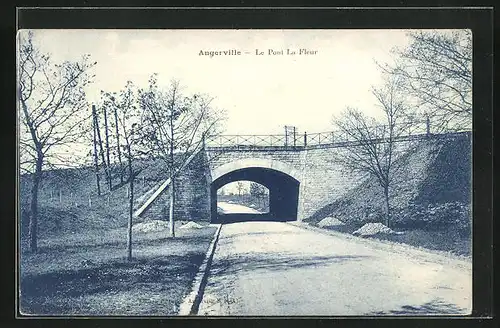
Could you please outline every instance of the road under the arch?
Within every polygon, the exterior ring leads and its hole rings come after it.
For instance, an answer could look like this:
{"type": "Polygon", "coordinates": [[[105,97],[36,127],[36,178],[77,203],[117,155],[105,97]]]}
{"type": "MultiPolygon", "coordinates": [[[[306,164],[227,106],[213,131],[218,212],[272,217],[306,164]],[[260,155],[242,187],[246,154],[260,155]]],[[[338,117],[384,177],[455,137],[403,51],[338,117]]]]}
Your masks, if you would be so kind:
{"type": "Polygon", "coordinates": [[[223,223],[249,221],[292,221],[297,220],[299,189],[300,182],[287,174],[273,169],[258,167],[251,167],[236,170],[228,173],[221,176],[211,183],[211,222],[216,223],[223,223]],[[269,213],[251,213],[245,212],[226,214],[217,213],[217,190],[227,184],[236,181],[252,181],[260,184],[266,187],[269,191],[269,213]]]}
{"type": "Polygon", "coordinates": [[[264,213],[257,210],[243,205],[230,203],[226,202],[217,202],[217,207],[221,210],[223,214],[231,213],[252,214],[262,214],[264,213]]]}

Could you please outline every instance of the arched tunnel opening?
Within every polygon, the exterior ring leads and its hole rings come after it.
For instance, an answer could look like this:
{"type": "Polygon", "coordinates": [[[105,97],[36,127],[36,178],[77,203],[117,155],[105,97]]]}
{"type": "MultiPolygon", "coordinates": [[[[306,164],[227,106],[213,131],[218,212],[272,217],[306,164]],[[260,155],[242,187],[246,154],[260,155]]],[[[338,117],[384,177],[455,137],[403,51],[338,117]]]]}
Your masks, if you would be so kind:
{"type": "Polygon", "coordinates": [[[291,176],[280,171],[268,168],[256,167],[250,167],[235,170],[221,176],[211,183],[211,222],[216,223],[227,223],[249,221],[293,221],[297,220],[299,189],[300,182],[291,176]],[[257,183],[267,188],[269,194],[268,203],[268,212],[262,213],[222,213],[218,211],[217,202],[217,192],[222,187],[236,181],[248,181],[257,183]]]}
{"type": "Polygon", "coordinates": [[[240,180],[228,183],[217,190],[217,206],[218,214],[230,214],[257,213],[262,214],[269,213],[269,189],[265,186],[253,181],[240,180]]]}

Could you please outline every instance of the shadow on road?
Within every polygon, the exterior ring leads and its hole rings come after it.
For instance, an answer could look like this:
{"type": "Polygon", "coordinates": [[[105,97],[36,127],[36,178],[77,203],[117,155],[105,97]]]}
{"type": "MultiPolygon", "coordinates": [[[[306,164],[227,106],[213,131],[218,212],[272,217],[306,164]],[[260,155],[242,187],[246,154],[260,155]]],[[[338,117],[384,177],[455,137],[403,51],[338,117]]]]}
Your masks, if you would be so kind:
{"type": "Polygon", "coordinates": [[[292,269],[311,267],[317,267],[329,265],[346,261],[359,261],[369,256],[353,256],[349,255],[327,256],[322,256],[304,257],[299,255],[295,257],[289,255],[277,256],[272,256],[264,254],[241,254],[241,256],[227,258],[218,260],[212,264],[211,274],[216,276],[231,275],[246,271],[261,270],[263,269],[271,271],[284,271],[292,269]]]}
{"type": "Polygon", "coordinates": [[[414,316],[423,315],[452,315],[461,314],[465,316],[467,309],[461,308],[454,304],[445,302],[439,299],[435,299],[431,301],[420,305],[403,305],[400,309],[388,311],[379,311],[370,313],[367,315],[416,315],[414,316]]]}

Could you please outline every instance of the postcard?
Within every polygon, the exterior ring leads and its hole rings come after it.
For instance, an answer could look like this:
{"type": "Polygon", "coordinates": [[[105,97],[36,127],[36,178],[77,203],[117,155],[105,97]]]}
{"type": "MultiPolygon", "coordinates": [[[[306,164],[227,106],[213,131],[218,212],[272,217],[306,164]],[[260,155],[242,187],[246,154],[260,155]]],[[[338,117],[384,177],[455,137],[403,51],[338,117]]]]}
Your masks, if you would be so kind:
{"type": "Polygon", "coordinates": [[[286,29],[154,29],[103,30],[36,29],[17,32],[18,141],[19,145],[19,315],[36,317],[113,316],[326,316],[465,316],[472,312],[472,32],[465,29],[286,29]]]}

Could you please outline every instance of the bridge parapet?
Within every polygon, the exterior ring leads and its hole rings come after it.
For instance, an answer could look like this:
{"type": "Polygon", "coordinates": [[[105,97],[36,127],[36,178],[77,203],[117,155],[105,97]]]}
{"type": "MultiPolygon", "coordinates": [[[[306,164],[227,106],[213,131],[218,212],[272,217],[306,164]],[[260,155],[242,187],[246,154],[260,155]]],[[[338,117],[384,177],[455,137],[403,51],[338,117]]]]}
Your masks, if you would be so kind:
{"type": "MultiPolygon", "coordinates": [[[[343,131],[336,131],[309,133],[305,132],[302,134],[295,133],[291,134],[251,135],[222,135],[212,136],[206,139],[205,144],[207,149],[216,149],[232,151],[243,150],[241,151],[261,150],[265,149],[277,151],[298,151],[306,149],[353,146],[367,140],[360,140],[355,132],[347,130],[343,131]]],[[[432,126],[428,119],[423,121],[401,122],[398,126],[398,131],[397,136],[393,138],[397,141],[405,141],[428,137],[439,134],[447,135],[471,131],[462,129],[446,129],[436,126],[432,126]]],[[[379,125],[370,127],[363,127],[368,131],[367,135],[370,141],[379,143],[388,141],[389,125],[379,125]]]]}

